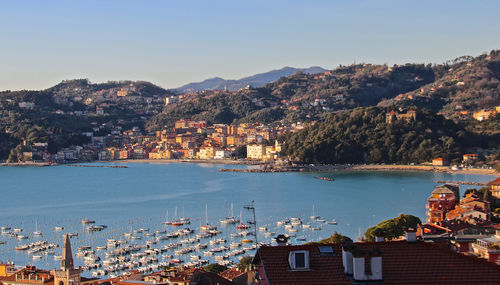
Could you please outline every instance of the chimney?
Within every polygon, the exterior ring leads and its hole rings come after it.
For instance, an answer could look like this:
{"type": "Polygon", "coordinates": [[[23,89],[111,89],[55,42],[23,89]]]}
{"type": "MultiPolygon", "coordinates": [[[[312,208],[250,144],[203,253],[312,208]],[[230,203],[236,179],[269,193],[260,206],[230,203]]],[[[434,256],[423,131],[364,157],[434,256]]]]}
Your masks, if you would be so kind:
{"type": "Polygon", "coordinates": [[[287,244],[288,239],[285,235],[281,234],[276,237],[276,241],[279,247],[280,246],[286,246],[287,244]]]}
{"type": "Polygon", "coordinates": [[[407,242],[415,242],[417,241],[416,234],[416,229],[410,227],[405,230],[405,238],[407,242]]]}
{"type": "Polygon", "coordinates": [[[353,272],[354,270],[353,279],[356,281],[379,281],[383,279],[382,272],[382,254],[379,248],[375,248],[370,251],[360,249],[356,249],[352,251],[353,259],[353,272]]]}
{"type": "Polygon", "coordinates": [[[385,234],[384,230],[383,230],[379,228],[378,228],[374,231],[375,241],[376,242],[384,242],[385,240],[385,234]]]}
{"type": "Polygon", "coordinates": [[[353,273],[353,257],[352,252],[355,248],[355,247],[351,239],[345,239],[343,240],[342,241],[342,258],[344,270],[344,273],[348,275],[352,275],[353,273]]]}

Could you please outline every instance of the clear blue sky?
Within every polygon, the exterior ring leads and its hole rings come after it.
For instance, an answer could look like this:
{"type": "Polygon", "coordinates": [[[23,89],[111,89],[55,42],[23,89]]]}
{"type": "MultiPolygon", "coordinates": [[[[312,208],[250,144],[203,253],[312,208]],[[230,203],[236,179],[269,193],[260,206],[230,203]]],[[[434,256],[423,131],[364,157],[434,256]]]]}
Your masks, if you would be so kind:
{"type": "Polygon", "coordinates": [[[174,88],[183,84],[216,76],[233,79],[287,66],[302,67],[317,65],[327,68],[354,62],[386,63],[390,64],[410,62],[437,63],[463,55],[477,55],[493,49],[500,49],[500,1],[434,1],[372,0],[361,1],[349,0],[340,1],[290,0],[230,0],[226,1],[208,0],[137,1],[117,0],[54,1],[48,0],[1,0],[0,5],[0,90],[41,89],[49,87],[64,79],[87,78],[94,82],[128,79],[133,80],[147,80],[166,88],[174,88]]]}

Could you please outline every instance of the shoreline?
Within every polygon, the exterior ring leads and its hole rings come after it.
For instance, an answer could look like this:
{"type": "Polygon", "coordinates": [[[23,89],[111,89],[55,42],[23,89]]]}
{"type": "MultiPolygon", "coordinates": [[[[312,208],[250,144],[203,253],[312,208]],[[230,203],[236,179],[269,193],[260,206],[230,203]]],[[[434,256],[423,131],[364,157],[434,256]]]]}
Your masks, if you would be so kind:
{"type": "Polygon", "coordinates": [[[418,165],[357,165],[349,167],[349,170],[362,171],[407,171],[418,172],[422,171],[429,172],[440,172],[460,174],[482,175],[486,175],[499,176],[500,174],[493,169],[481,169],[477,168],[471,169],[464,169],[452,170],[451,168],[444,166],[418,165]]]}
{"type": "MultiPolygon", "coordinates": [[[[260,173],[289,172],[313,172],[350,171],[376,171],[380,172],[389,171],[428,172],[438,172],[475,175],[483,175],[500,176],[500,172],[498,172],[493,169],[481,169],[477,168],[452,170],[450,167],[444,166],[420,165],[410,165],[369,164],[365,165],[305,165],[295,166],[273,167],[265,169],[254,169],[251,171],[246,171],[242,170],[242,172],[260,173]]],[[[184,160],[172,159],[126,159],[124,160],[95,161],[89,162],[77,162],[80,163],[147,163],[158,164],[181,163],[199,163],[212,164],[235,165],[261,166],[267,163],[260,161],[232,160],[214,160],[188,159],[184,160]]],[[[56,164],[44,163],[29,162],[25,163],[0,163],[0,166],[31,166],[40,167],[58,165],[72,165],[70,164],[56,164]]]]}

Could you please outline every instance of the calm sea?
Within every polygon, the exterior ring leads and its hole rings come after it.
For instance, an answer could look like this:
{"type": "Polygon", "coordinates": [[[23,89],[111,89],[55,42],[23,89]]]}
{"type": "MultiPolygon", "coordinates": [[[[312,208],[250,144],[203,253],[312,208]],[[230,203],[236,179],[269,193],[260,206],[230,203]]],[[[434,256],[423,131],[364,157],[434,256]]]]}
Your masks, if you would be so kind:
{"type": "MultiPolygon", "coordinates": [[[[235,231],[234,226],[223,227],[217,222],[231,212],[229,205],[233,204],[234,214],[245,222],[251,218],[250,212],[243,207],[254,200],[258,226],[266,226],[277,234],[286,232],[283,227],[277,227],[275,222],[284,218],[299,217],[306,223],[322,227],[319,231],[300,229],[296,236],[303,236],[312,241],[327,237],[336,231],[355,239],[368,228],[383,220],[394,217],[401,213],[416,215],[425,221],[425,203],[437,180],[458,180],[487,182],[495,177],[489,176],[420,172],[360,172],[346,171],[326,173],[248,173],[218,172],[220,168],[237,167],[247,167],[207,164],[175,163],[169,164],[143,163],[127,163],[128,168],[91,168],[62,166],[50,167],[0,167],[0,225],[23,229],[26,235],[31,235],[37,225],[44,235],[40,238],[32,237],[28,240],[19,240],[5,235],[0,236],[0,240],[8,243],[0,246],[0,261],[14,260],[19,266],[30,263],[49,268],[55,267],[57,263],[50,256],[34,262],[28,254],[14,251],[15,246],[42,239],[59,243],[63,232],[79,232],[79,237],[72,238],[73,248],[83,245],[103,245],[106,238],[121,239],[123,232],[142,227],[160,229],[168,211],[169,219],[174,218],[176,207],[178,216],[192,217],[191,227],[197,230],[206,220],[205,204],[207,205],[209,223],[218,224],[223,233],[219,236],[230,239],[229,233],[235,231]],[[88,234],[80,223],[84,217],[109,226],[104,231],[93,234],[88,234]],[[339,225],[316,224],[309,220],[314,205],[316,214],[327,220],[335,219],[339,225]],[[335,181],[325,181],[312,178],[317,175],[332,177],[335,181]],[[54,226],[62,226],[66,229],[61,232],[54,231],[54,226]]],[[[270,241],[271,237],[265,237],[259,232],[259,241],[270,241]]],[[[469,188],[461,186],[462,191],[469,188]]]]}

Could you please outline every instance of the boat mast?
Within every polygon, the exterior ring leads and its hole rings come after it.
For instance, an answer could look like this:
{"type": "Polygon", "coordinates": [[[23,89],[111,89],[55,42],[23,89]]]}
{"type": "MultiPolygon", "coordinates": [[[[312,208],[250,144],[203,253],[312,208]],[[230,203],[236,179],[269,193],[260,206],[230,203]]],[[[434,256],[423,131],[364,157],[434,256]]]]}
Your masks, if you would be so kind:
{"type": "Polygon", "coordinates": [[[208,221],[208,206],[206,203],[205,207],[206,205],[206,224],[208,225],[209,224],[208,221]]]}
{"type": "Polygon", "coordinates": [[[228,220],[228,216],[227,203],[227,199],[225,202],[225,216],[226,220],[228,220]]]}

